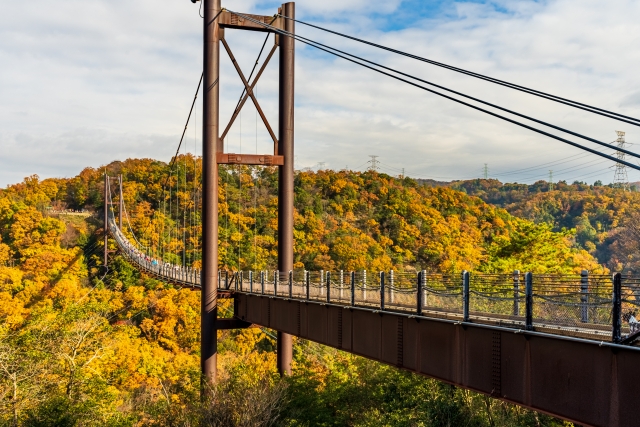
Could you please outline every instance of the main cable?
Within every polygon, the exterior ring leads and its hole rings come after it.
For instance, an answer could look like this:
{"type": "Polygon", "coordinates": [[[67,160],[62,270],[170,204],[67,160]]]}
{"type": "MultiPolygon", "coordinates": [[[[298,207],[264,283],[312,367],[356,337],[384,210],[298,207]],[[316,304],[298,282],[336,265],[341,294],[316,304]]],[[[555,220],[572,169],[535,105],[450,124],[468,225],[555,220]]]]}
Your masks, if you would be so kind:
{"type": "MultiPolygon", "coordinates": [[[[574,136],[605,147],[612,147],[609,144],[581,134],[552,124],[515,111],[480,99],[449,88],[417,77],[397,70],[349,53],[298,35],[293,34],[293,36],[317,45],[350,57],[355,59],[409,78],[477,102],[534,122],[574,136]]],[[[621,148],[617,151],[619,151],[634,157],[640,158],[640,154],[621,148]]]]}
{"type": "Polygon", "coordinates": [[[640,127],[640,119],[635,118],[611,111],[558,96],[488,76],[432,60],[405,52],[372,42],[302,21],[279,14],[282,18],[289,19],[301,24],[365,44],[420,61],[463,74],[496,84],[556,102],[593,113],[624,122],[640,127]]]}
{"type": "MultiPolygon", "coordinates": [[[[617,163],[623,164],[633,169],[640,170],[640,166],[625,161],[584,146],[577,143],[555,135],[540,129],[525,124],[501,115],[463,101],[434,90],[365,64],[341,54],[334,52],[336,49],[328,47],[326,48],[321,47],[319,43],[302,38],[296,35],[256,20],[246,15],[235,12],[229,10],[229,12],[267,28],[284,36],[290,37],[303,43],[336,56],[387,76],[410,85],[416,87],[479,111],[540,134],[584,150],[608,159],[617,163]]],[[[640,157],[640,155],[624,150],[628,154],[636,157],[640,157]]],[[[608,147],[612,147],[608,144],[600,143],[608,147]]],[[[620,148],[616,151],[623,151],[620,148]]],[[[572,131],[566,131],[568,134],[572,131]]]]}

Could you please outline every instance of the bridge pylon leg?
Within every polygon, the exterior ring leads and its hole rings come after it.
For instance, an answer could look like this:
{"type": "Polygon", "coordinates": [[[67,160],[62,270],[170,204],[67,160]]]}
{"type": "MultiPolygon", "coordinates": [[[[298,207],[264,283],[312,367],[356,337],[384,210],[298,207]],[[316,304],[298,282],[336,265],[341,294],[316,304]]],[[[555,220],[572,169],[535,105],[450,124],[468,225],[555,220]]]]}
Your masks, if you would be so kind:
{"type": "Polygon", "coordinates": [[[203,98],[203,201],[203,265],[201,281],[201,369],[203,380],[212,383],[216,381],[217,369],[217,285],[218,263],[218,172],[217,153],[222,151],[222,145],[219,136],[219,90],[220,30],[217,17],[221,9],[221,0],[202,0],[204,13],[203,53],[204,57],[203,98]]]}
{"type": "MultiPolygon", "coordinates": [[[[293,238],[294,166],[294,49],[294,42],[292,38],[279,35],[279,133],[278,154],[284,156],[284,165],[279,166],[278,237],[278,269],[282,272],[288,272],[293,270],[293,238]]],[[[277,367],[281,375],[290,374],[292,357],[292,335],[282,332],[277,333],[277,367]]],[[[295,2],[288,2],[281,5],[280,14],[295,19],[295,2]]],[[[285,19],[283,24],[286,32],[294,33],[294,21],[285,19]]]]}

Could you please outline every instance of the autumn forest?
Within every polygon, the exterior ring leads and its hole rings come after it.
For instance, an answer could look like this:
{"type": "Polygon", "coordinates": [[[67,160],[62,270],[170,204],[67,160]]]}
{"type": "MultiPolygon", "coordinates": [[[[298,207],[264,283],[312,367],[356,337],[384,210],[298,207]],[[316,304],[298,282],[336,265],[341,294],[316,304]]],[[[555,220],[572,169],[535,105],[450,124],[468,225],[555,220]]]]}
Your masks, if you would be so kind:
{"type": "MultiPolygon", "coordinates": [[[[173,166],[152,159],[130,159],[97,169],[87,168],[73,178],[41,180],[36,174],[0,191],[0,426],[454,426],[558,426],[571,424],[523,408],[303,340],[294,341],[293,375],[281,379],[275,370],[275,336],[272,330],[255,328],[219,332],[219,383],[201,400],[199,371],[200,297],[198,290],[182,289],[141,274],[118,251],[115,242],[109,241],[107,267],[102,262],[104,175],[123,176],[123,196],[126,208],[124,232],[155,258],[196,267],[201,267],[200,159],[187,155],[176,158],[173,166]]],[[[640,216],[633,207],[640,201],[640,193],[610,186],[565,183],[507,184],[485,179],[436,183],[369,172],[320,170],[295,172],[295,269],[429,271],[456,273],[464,270],[504,274],[516,270],[549,273],[636,271],[640,266],[640,216]]],[[[230,166],[220,171],[220,265],[227,269],[272,269],[277,263],[277,169],[230,166]]],[[[231,316],[232,305],[222,300],[221,314],[231,316]]],[[[116,182],[109,188],[115,200],[119,193],[116,182]]]]}

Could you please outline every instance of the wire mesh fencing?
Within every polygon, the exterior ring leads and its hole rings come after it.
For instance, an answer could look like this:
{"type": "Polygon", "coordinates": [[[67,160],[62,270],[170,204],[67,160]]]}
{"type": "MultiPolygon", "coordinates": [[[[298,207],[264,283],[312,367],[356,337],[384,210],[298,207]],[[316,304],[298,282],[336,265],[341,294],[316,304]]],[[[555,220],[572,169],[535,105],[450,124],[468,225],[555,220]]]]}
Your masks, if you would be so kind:
{"type": "MultiPolygon", "coordinates": [[[[465,321],[497,323],[530,330],[540,327],[542,331],[557,330],[562,334],[568,331],[601,337],[610,335],[612,340],[617,342],[640,330],[640,323],[637,319],[640,305],[640,277],[618,275],[621,282],[617,306],[612,276],[584,273],[579,275],[522,274],[518,271],[507,274],[493,274],[475,273],[449,274],[408,271],[369,272],[365,271],[308,271],[301,269],[287,272],[267,270],[257,271],[220,271],[218,275],[219,290],[246,292],[287,298],[306,299],[341,305],[350,305],[368,308],[409,312],[425,316],[442,314],[465,321]]],[[[170,276],[186,283],[201,281],[197,270],[156,267],[151,265],[148,270],[158,269],[160,275],[166,270],[170,276]]],[[[132,252],[131,258],[141,258],[137,253],[132,252]]]]}
{"type": "Polygon", "coordinates": [[[292,285],[291,296],[294,298],[302,299],[306,298],[307,280],[306,281],[307,274],[307,270],[294,270],[291,274],[292,285]]]}
{"type": "Polygon", "coordinates": [[[384,288],[385,300],[385,306],[391,309],[403,311],[415,311],[417,306],[417,273],[413,272],[403,272],[389,271],[385,278],[384,288]]]}
{"type": "Polygon", "coordinates": [[[638,314],[640,311],[640,276],[635,276],[623,275],[621,278],[621,317],[624,325],[622,333],[628,335],[640,332],[640,323],[638,320],[638,314]]]}
{"type": "MultiPolygon", "coordinates": [[[[574,275],[522,274],[517,270],[510,274],[491,274],[475,273],[449,274],[408,271],[394,271],[371,273],[364,271],[351,272],[343,271],[239,271],[219,270],[216,283],[220,290],[256,293],[291,298],[319,300],[334,304],[359,306],[384,310],[405,311],[427,316],[439,312],[461,317],[463,321],[491,321],[509,319],[518,326],[523,323],[526,330],[537,328],[553,328],[564,331],[571,330],[602,335],[609,333],[613,342],[622,342],[640,335],[638,316],[640,304],[640,276],[615,274],[613,276],[590,274],[586,271],[574,275]]],[[[200,286],[201,271],[188,266],[171,264],[150,256],[144,249],[132,244],[117,226],[113,212],[109,211],[106,220],[110,232],[123,254],[143,271],[183,286],[200,286]]]]}
{"type": "Polygon", "coordinates": [[[423,292],[422,307],[423,311],[444,311],[454,313],[462,313],[463,307],[463,302],[462,281],[460,275],[431,273],[427,273],[424,281],[423,292]]]}
{"type": "Polygon", "coordinates": [[[469,288],[469,308],[471,316],[488,316],[523,321],[525,313],[525,299],[524,276],[517,273],[509,274],[471,274],[469,288]]]}
{"type": "Polygon", "coordinates": [[[611,324],[611,314],[613,286],[610,276],[564,275],[535,275],[533,282],[533,324],[541,326],[546,325],[555,326],[582,327],[587,324],[604,326],[605,331],[611,324]]]}
{"type": "Polygon", "coordinates": [[[329,292],[329,297],[327,300],[330,302],[348,304],[351,302],[351,278],[349,272],[345,272],[342,270],[332,272],[327,272],[327,277],[326,281],[327,285],[327,289],[329,292]]]}
{"type": "Polygon", "coordinates": [[[354,272],[354,279],[353,283],[354,291],[354,299],[355,303],[366,307],[380,307],[380,274],[372,273],[365,270],[360,271],[354,272]]]}
{"type": "Polygon", "coordinates": [[[326,301],[326,289],[325,272],[321,270],[322,271],[311,271],[308,273],[309,277],[308,282],[309,290],[308,294],[310,300],[319,300],[326,301]]]}

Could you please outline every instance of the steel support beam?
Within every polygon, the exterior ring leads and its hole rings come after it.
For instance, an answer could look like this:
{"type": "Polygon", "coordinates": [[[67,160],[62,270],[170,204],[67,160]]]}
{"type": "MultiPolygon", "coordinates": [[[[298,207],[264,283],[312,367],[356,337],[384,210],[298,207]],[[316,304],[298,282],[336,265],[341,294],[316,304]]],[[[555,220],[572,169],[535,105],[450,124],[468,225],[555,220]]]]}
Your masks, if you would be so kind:
{"type": "MultiPolygon", "coordinates": [[[[294,41],[291,37],[279,36],[279,126],[278,149],[277,154],[284,157],[284,165],[279,166],[278,211],[278,270],[282,272],[288,272],[293,269],[293,236],[294,168],[294,66],[295,62],[294,41]]],[[[279,330],[277,337],[277,367],[281,375],[291,374],[292,348],[292,336],[279,330]]],[[[282,5],[280,11],[283,16],[295,18],[295,2],[289,2],[282,5]]],[[[294,33],[294,21],[290,19],[284,19],[283,25],[286,32],[294,33]]]]}
{"type": "Polygon", "coordinates": [[[202,0],[204,13],[203,49],[204,63],[203,114],[203,243],[202,255],[203,259],[201,302],[201,371],[205,380],[211,382],[216,381],[217,365],[217,330],[216,326],[217,312],[218,237],[218,172],[217,153],[224,151],[219,135],[219,62],[220,58],[219,27],[216,18],[221,9],[221,0],[202,0]]]}
{"type": "Polygon", "coordinates": [[[295,300],[252,294],[236,294],[236,315],[242,320],[346,351],[390,365],[482,393],[587,426],[606,426],[615,427],[637,425],[637,386],[640,382],[640,348],[507,328],[416,316],[406,313],[382,312],[370,309],[328,304],[318,301],[295,300]]]}
{"type": "Polygon", "coordinates": [[[224,319],[217,319],[216,323],[216,327],[218,330],[241,329],[254,327],[254,325],[249,322],[246,322],[240,319],[234,318],[228,318],[224,319]]]}
{"type": "MultiPolygon", "coordinates": [[[[229,12],[225,11],[221,13],[218,21],[220,26],[224,28],[228,28],[264,32],[269,32],[270,30],[265,26],[229,12]]],[[[279,18],[274,18],[273,16],[269,16],[246,14],[241,14],[256,21],[282,29],[282,22],[285,19],[279,18]]]]}
{"type": "Polygon", "coordinates": [[[248,154],[222,153],[218,153],[217,160],[219,164],[239,164],[250,165],[269,166],[284,165],[284,160],[283,156],[248,154]]]}

